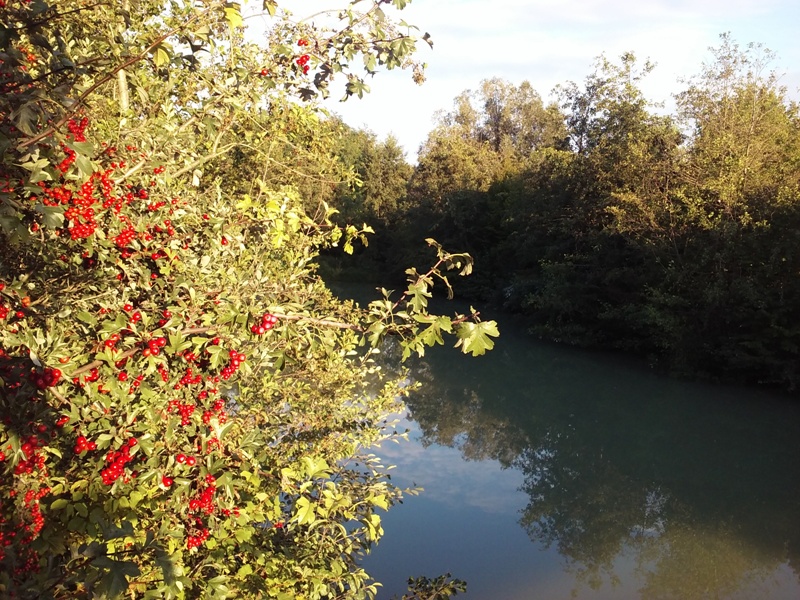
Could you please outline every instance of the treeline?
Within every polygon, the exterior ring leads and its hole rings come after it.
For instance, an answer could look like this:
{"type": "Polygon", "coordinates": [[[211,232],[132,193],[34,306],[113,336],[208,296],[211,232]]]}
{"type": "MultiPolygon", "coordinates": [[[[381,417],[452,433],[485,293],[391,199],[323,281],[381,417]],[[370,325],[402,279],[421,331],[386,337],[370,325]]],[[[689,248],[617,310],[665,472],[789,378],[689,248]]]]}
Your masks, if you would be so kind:
{"type": "Polygon", "coordinates": [[[476,258],[476,278],[460,291],[467,297],[489,299],[530,317],[533,332],[547,338],[585,346],[621,349],[646,355],[676,373],[796,388],[800,353],[800,111],[768,67],[773,55],[757,44],[742,48],[724,34],[709,63],[676,94],[676,114],[663,115],[646,100],[638,84],[653,66],[637,64],[633,54],[624,54],[617,63],[601,58],[583,84],[569,83],[557,88],[558,102],[547,106],[527,81],[518,86],[494,78],[457,97],[452,110],[442,114],[420,150],[418,164],[410,168],[393,139],[380,142],[369,133],[347,132],[338,154],[363,180],[362,187],[338,189],[334,194],[343,219],[369,222],[377,231],[370,253],[383,273],[392,272],[393,265],[414,264],[421,238],[434,237],[445,246],[468,251],[476,258]]]}

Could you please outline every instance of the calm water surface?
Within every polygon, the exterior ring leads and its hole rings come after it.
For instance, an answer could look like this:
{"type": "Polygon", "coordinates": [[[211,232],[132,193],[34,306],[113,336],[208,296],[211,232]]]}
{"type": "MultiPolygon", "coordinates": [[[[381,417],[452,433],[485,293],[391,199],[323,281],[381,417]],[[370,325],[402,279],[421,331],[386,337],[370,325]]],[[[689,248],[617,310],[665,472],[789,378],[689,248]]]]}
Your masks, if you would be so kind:
{"type": "Polygon", "coordinates": [[[410,396],[403,424],[411,429],[411,442],[385,445],[376,452],[397,467],[392,479],[401,486],[421,485],[426,491],[384,514],[385,537],[363,564],[384,586],[379,599],[403,594],[407,576],[450,573],[468,581],[468,600],[565,599],[800,599],[800,406],[785,397],[754,391],[674,381],[622,359],[539,343],[516,331],[512,321],[500,321],[502,336],[493,352],[476,360],[448,349],[437,349],[413,366],[412,377],[425,383],[423,390],[410,396]]]}

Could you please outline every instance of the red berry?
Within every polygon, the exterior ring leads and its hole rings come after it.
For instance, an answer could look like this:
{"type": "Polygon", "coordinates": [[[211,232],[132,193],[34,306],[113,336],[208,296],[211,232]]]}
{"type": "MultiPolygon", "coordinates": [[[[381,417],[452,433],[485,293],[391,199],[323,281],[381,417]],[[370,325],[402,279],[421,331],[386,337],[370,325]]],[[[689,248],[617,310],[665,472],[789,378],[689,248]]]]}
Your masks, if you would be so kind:
{"type": "Polygon", "coordinates": [[[162,480],[162,484],[166,487],[171,487],[173,484],[173,479],[169,477],[163,475],[162,480]]]}

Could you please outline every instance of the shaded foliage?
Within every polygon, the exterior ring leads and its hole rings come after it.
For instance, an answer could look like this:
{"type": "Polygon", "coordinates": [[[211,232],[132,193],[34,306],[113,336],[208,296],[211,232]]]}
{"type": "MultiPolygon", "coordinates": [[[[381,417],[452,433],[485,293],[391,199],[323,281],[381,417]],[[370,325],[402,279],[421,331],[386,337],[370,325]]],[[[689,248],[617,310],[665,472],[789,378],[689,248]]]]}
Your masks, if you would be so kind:
{"type": "Polygon", "coordinates": [[[742,48],[724,34],[709,63],[677,93],[677,114],[663,116],[643,96],[638,83],[654,68],[648,63],[640,66],[631,52],[614,62],[602,56],[583,83],[570,82],[555,88],[560,104],[546,107],[527,83],[516,86],[496,79],[484,81],[478,91],[462,93],[423,144],[394,228],[379,243],[390,250],[383,257],[412,257],[413,240],[430,235],[476,255],[476,277],[457,290],[466,296],[486,298],[527,315],[536,334],[576,344],[634,350],[678,373],[796,388],[796,363],[800,349],[800,306],[798,229],[800,182],[800,112],[768,67],[773,55],[757,44],[742,48]]]}

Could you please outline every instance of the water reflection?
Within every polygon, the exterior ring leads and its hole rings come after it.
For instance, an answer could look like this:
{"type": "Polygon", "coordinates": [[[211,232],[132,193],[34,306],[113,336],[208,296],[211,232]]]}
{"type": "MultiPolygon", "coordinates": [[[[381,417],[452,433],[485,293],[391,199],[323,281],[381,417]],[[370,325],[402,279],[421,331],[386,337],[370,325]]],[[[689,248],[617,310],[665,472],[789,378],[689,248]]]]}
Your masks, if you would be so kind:
{"type": "MultiPolygon", "coordinates": [[[[619,360],[531,342],[506,327],[494,353],[475,361],[449,352],[433,352],[415,367],[413,375],[425,385],[408,399],[410,414],[421,430],[421,442],[430,468],[452,471],[456,466],[435,463],[437,447],[454,447],[469,461],[492,459],[521,474],[523,495],[481,487],[481,482],[467,482],[474,495],[483,495],[484,507],[518,502],[519,523],[534,544],[557,550],[571,579],[570,594],[561,586],[527,588],[531,597],[620,597],[666,599],[723,598],[797,598],[800,591],[800,410],[787,400],[760,393],[670,381],[619,360]]],[[[472,583],[482,574],[449,569],[472,583]]],[[[496,589],[495,598],[511,597],[496,589]]]]}

